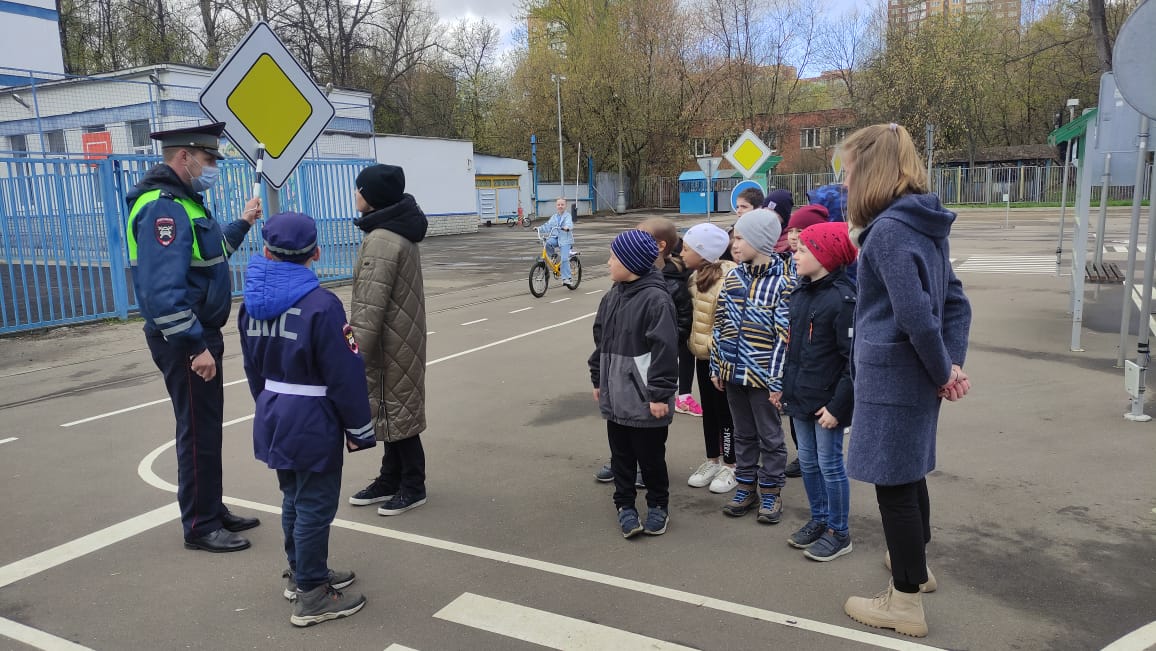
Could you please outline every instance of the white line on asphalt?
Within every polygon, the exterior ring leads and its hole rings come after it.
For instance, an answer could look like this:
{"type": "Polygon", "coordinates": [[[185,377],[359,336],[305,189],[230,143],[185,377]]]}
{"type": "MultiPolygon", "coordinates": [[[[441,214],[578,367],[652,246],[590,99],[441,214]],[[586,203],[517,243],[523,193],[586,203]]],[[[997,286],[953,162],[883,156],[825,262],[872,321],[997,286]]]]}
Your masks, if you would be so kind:
{"type": "Polygon", "coordinates": [[[8,619],[0,618],[0,635],[45,651],[93,651],[92,649],[8,619]]]}
{"type": "Polygon", "coordinates": [[[10,442],[12,442],[18,440],[18,437],[9,437],[11,438],[7,438],[0,440],[0,444],[4,444],[10,442]]]}
{"type": "MultiPolygon", "coordinates": [[[[104,413],[78,420],[62,424],[61,426],[66,428],[129,412],[163,403],[170,402],[171,398],[165,398],[104,413]]],[[[224,388],[246,382],[245,378],[229,382],[223,384],[224,388]]]]}
{"type": "MultiPolygon", "coordinates": [[[[473,557],[644,594],[683,603],[848,640],[890,649],[922,651],[936,648],[929,646],[759,608],[611,575],[440,539],[342,519],[334,519],[332,526],[473,557]]],[[[147,484],[175,493],[176,487],[157,476],[151,467],[152,461],[175,443],[171,441],[164,444],[145,457],[138,466],[138,473],[147,484]]],[[[231,506],[280,515],[281,507],[238,498],[224,497],[223,502],[231,506]]],[[[518,337],[528,336],[535,333],[527,333],[518,337]]]]}
{"type": "Polygon", "coordinates": [[[426,333],[427,336],[437,334],[436,331],[430,331],[426,333]]]}
{"type": "Polygon", "coordinates": [[[533,309],[533,307],[524,307],[526,308],[521,308],[516,310],[510,311],[509,314],[515,314],[533,309]]]}
{"type": "Polygon", "coordinates": [[[0,588],[81,557],[179,518],[180,514],[178,505],[174,502],[105,528],[4,566],[0,568],[0,588]]]}
{"type": "Polygon", "coordinates": [[[1156,622],[1152,622],[1115,641],[1101,651],[1142,651],[1153,648],[1156,644],[1156,622]]]}
{"type": "Polygon", "coordinates": [[[415,649],[395,643],[385,649],[385,651],[418,651],[415,649]]]}
{"type": "Polygon", "coordinates": [[[600,293],[604,291],[605,290],[599,289],[598,290],[594,290],[589,292],[586,292],[586,295],[591,295],[600,293]]]}
{"type": "Polygon", "coordinates": [[[549,330],[567,325],[590,318],[596,315],[596,312],[593,312],[565,321],[557,323],[513,336],[470,349],[449,355],[427,362],[427,367],[490,348],[535,335],[549,330]]]}
{"type": "Polygon", "coordinates": [[[552,301],[551,300],[551,304],[554,304],[563,302],[571,300],[568,296],[567,298],[563,298],[552,301]]]}
{"type": "Polygon", "coordinates": [[[483,322],[488,321],[488,317],[479,319],[459,324],[462,326],[468,326],[483,322]]]}
{"type": "Polygon", "coordinates": [[[601,649],[648,649],[678,651],[692,651],[690,647],[683,646],[611,627],[466,592],[436,613],[433,617],[549,648],[562,650],[578,648],[601,649]]]}

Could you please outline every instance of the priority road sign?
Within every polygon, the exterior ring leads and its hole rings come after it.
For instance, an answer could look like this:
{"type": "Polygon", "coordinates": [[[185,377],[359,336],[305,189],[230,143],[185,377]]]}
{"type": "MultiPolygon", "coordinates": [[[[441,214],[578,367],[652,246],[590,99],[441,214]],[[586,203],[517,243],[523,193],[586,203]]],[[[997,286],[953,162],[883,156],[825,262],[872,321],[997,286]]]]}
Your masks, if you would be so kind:
{"type": "Polygon", "coordinates": [[[226,123],[225,132],[240,152],[255,166],[260,143],[266,151],[263,170],[266,180],[276,188],[282,186],[335,115],[335,109],[302,66],[295,60],[267,23],[258,22],[217,70],[200,95],[199,100],[204,111],[214,120],[226,123]]]}
{"type": "Polygon", "coordinates": [[[730,163],[748,179],[755,175],[759,169],[774,152],[752,131],[748,129],[733,143],[731,147],[724,155],[730,163]]]}
{"type": "Polygon", "coordinates": [[[834,174],[834,178],[835,182],[839,182],[841,180],[843,168],[843,163],[840,150],[836,148],[831,161],[831,167],[834,174]]]}

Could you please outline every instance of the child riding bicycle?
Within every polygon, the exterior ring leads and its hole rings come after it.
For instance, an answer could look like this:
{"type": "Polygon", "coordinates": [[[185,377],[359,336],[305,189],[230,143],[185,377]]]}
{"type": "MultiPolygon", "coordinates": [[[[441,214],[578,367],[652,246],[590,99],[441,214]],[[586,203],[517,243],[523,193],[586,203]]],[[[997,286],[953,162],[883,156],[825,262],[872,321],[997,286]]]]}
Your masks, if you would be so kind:
{"type": "Polygon", "coordinates": [[[545,244],[548,256],[552,258],[556,252],[560,252],[562,283],[568,287],[572,284],[570,258],[574,242],[573,229],[573,217],[566,209],[566,202],[563,197],[556,200],[556,213],[539,229],[540,233],[546,235],[545,244]]]}

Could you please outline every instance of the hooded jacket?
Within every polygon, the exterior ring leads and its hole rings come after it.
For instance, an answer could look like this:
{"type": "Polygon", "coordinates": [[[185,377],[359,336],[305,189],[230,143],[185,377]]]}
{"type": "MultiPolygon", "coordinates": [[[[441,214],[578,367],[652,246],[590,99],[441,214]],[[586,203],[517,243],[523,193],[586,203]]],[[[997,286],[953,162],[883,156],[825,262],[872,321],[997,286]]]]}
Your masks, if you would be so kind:
{"type": "Polygon", "coordinates": [[[784,371],[782,404],[785,412],[793,418],[811,421],[817,420],[815,413],[824,407],[837,419],[840,428],[851,425],[853,397],[850,363],[856,290],[841,268],[815,281],[804,278],[791,295],[790,312],[790,334],[784,371]]]}
{"type": "Polygon", "coordinates": [[[671,424],[678,381],[678,344],[674,305],[661,273],[655,268],[650,268],[634,282],[615,284],[600,302],[593,327],[595,348],[588,361],[592,385],[599,390],[599,406],[602,418],[621,425],[642,428],[662,427],[671,424]],[[653,402],[668,404],[669,412],[663,419],[653,418],[648,404],[653,402]]]}
{"type": "Polygon", "coordinates": [[[971,317],[970,305],[951,266],[948,237],[955,215],[944,208],[933,193],[901,196],[872,221],[860,235],[858,290],[853,348],[854,424],[849,446],[848,471],[853,478],[875,484],[896,485],[917,481],[935,468],[935,441],[940,402],[937,390],[950,379],[951,365],[965,362],[971,317]]]}
{"type": "Polygon", "coordinates": [[[667,260],[662,270],[664,280],[674,303],[675,309],[679,342],[684,344],[689,340],[693,319],[693,307],[689,284],[690,271],[680,257],[672,255],[667,260]]]}
{"type": "Polygon", "coordinates": [[[138,200],[155,190],[159,196],[142,199],[147,202],[126,226],[135,240],[137,256],[132,268],[134,290],[145,325],[145,333],[163,335],[168,342],[192,356],[206,350],[203,334],[205,328],[220,329],[228,319],[232,301],[231,275],[227,259],[242,243],[250,228],[248,221],[236,220],[222,227],[213,217],[200,194],[194,193],[168,164],[159,164],[148,171],[126,197],[130,216],[138,200]],[[188,201],[203,209],[205,217],[190,220],[187,210],[178,200],[188,201]],[[201,261],[193,260],[194,241],[199,250],[201,261]]]}
{"type": "Polygon", "coordinates": [[[353,274],[351,325],[365,360],[370,405],[377,439],[392,442],[416,436],[426,429],[425,399],[426,327],[423,278],[418,244],[426,235],[429,222],[411,194],[405,194],[399,203],[365,215],[355,222],[365,233],[353,274]]]}
{"type": "Polygon", "coordinates": [[[271,468],[313,472],[328,472],[341,469],[346,439],[355,450],[376,445],[367,399],[364,365],[340,300],[332,293],[320,287],[316,275],[305,265],[253,257],[248,265],[244,291],[244,303],[239,310],[238,321],[244,365],[250,389],[256,403],[253,431],[254,455],[271,468]]]}
{"type": "Polygon", "coordinates": [[[789,328],[789,298],[796,284],[780,255],[771,255],[767,265],[754,266],[744,263],[734,268],[725,277],[719,297],[718,313],[712,335],[711,374],[725,382],[777,392],[782,390],[782,378],[789,328]]]}

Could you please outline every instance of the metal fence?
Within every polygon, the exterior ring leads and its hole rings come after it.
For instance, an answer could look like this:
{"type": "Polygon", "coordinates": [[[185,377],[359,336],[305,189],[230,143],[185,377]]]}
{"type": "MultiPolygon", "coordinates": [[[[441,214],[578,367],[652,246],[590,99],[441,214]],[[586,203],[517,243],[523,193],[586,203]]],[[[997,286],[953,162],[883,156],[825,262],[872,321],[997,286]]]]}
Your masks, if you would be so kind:
{"type": "MultiPolygon", "coordinates": [[[[0,334],[107,318],[126,318],[137,306],[129,273],[125,231],[127,216],[126,195],[147,171],[161,159],[151,156],[111,156],[103,159],[0,157],[0,320],[0,334]]],[[[281,209],[305,212],[317,220],[322,257],[313,267],[323,282],[350,278],[361,234],[352,221],[356,215],[352,195],[357,174],[370,160],[305,160],[281,190],[281,209]]],[[[220,162],[221,180],[206,196],[206,204],[220,222],[238,217],[254,182],[251,167],[242,160],[231,159],[220,162]]],[[[251,230],[244,243],[230,261],[235,296],[240,294],[249,257],[261,250],[260,226],[251,230]]]]}
{"type": "Polygon", "coordinates": [[[677,177],[642,177],[639,181],[638,188],[635,195],[637,202],[630,205],[633,207],[666,208],[679,208],[679,185],[677,177]]]}
{"type": "MultiPolygon", "coordinates": [[[[1048,166],[996,167],[952,167],[932,168],[931,188],[945,204],[1000,204],[1005,202],[1004,195],[1013,203],[1058,204],[1061,200],[1063,185],[1063,166],[1048,166]]],[[[833,183],[836,177],[831,173],[770,175],[767,187],[788,189],[792,192],[797,206],[807,202],[806,192],[822,185],[833,183]]],[[[1123,183],[1109,185],[1108,200],[1132,200],[1134,179],[1129,178],[1123,183]]],[[[1076,188],[1076,171],[1074,167],[1068,171],[1068,200],[1073,200],[1076,188]]],[[[1100,187],[1096,184],[1092,189],[1092,203],[1098,203],[1100,196],[1100,187]]],[[[1154,167],[1149,163],[1143,187],[1148,187],[1154,167]]]]}

